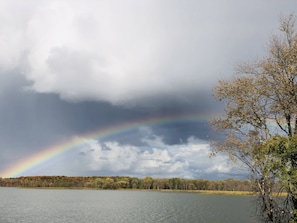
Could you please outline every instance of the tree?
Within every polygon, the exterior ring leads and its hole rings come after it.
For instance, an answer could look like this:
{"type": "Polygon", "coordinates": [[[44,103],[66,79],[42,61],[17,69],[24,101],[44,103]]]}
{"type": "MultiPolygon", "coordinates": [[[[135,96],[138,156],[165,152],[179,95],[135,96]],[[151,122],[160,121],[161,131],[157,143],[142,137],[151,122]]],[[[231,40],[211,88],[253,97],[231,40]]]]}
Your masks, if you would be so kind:
{"type": "Polygon", "coordinates": [[[142,181],[143,188],[146,189],[151,189],[152,187],[153,181],[152,177],[148,176],[146,176],[142,181]]]}
{"type": "Polygon", "coordinates": [[[130,184],[132,189],[136,189],[139,188],[139,179],[135,177],[131,178],[130,179],[130,184]]]}
{"type": "MultiPolygon", "coordinates": [[[[256,190],[259,194],[260,207],[262,218],[267,222],[287,222],[296,220],[296,215],[291,212],[297,211],[296,198],[296,192],[293,193],[288,186],[283,187],[290,197],[291,201],[289,205],[280,206],[273,195],[276,185],[280,181],[282,185],[286,175],[283,169],[294,167],[297,157],[294,155],[290,155],[295,148],[294,140],[297,133],[297,36],[295,30],[295,16],[291,15],[287,17],[280,18],[280,29],[281,35],[273,35],[268,46],[267,56],[254,62],[244,62],[237,65],[236,70],[237,76],[230,80],[221,80],[218,85],[214,89],[214,95],[218,100],[226,102],[223,116],[213,120],[212,123],[216,130],[221,131],[224,136],[223,140],[214,143],[214,154],[218,152],[227,152],[233,161],[239,161],[245,165],[249,170],[256,190]],[[291,145],[280,151],[281,143],[287,141],[291,145]],[[286,160],[281,156],[285,150],[286,160]],[[286,138],[277,138],[277,134],[286,138]],[[283,165],[275,165],[280,162],[283,165]],[[282,163],[286,161],[286,165],[282,163]]],[[[296,187],[296,182],[291,182],[290,185],[296,187]]]]}
{"type": "Polygon", "coordinates": [[[269,167],[270,171],[274,173],[280,181],[280,185],[282,189],[283,189],[287,192],[287,196],[285,200],[285,207],[286,213],[285,213],[287,219],[291,217],[289,216],[293,213],[292,222],[296,222],[297,218],[297,134],[291,137],[287,137],[276,135],[270,139],[265,142],[263,150],[264,150],[266,154],[271,154],[274,159],[269,167]]]}
{"type": "Polygon", "coordinates": [[[114,180],[114,179],[107,177],[104,182],[102,186],[103,189],[114,189],[114,185],[115,187],[114,182],[115,184],[114,180]]]}

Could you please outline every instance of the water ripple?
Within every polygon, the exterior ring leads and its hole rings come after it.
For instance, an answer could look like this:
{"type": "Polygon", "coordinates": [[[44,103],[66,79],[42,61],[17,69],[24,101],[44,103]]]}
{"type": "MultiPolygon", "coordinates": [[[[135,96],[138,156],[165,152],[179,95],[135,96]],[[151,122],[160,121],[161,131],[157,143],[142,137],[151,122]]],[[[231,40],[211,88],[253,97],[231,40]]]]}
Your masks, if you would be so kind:
{"type": "Polygon", "coordinates": [[[131,191],[77,190],[48,190],[5,188],[0,188],[0,197],[1,201],[0,206],[0,223],[28,222],[33,223],[45,222],[68,223],[68,222],[105,223],[115,222],[118,223],[149,223],[153,222],[162,223],[176,223],[185,222],[189,223],[204,222],[211,222],[230,223],[234,222],[251,223],[251,214],[252,206],[250,205],[251,197],[206,195],[194,193],[154,192],[148,191],[131,191]]]}

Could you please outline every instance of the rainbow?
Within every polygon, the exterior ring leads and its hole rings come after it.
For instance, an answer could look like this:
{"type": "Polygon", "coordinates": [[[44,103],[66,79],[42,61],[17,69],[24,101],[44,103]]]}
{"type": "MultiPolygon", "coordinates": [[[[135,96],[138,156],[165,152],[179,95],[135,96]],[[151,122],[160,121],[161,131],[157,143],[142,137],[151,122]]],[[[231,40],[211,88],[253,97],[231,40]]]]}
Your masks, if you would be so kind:
{"type": "Polygon", "coordinates": [[[199,114],[190,114],[186,115],[177,115],[157,117],[152,117],[140,120],[137,120],[119,124],[117,125],[107,127],[81,135],[78,137],[72,137],[72,138],[55,145],[53,145],[47,148],[43,149],[39,152],[22,160],[6,169],[0,172],[0,177],[7,178],[21,176],[22,173],[42,163],[67,151],[82,145],[87,142],[88,139],[102,139],[128,131],[144,126],[154,126],[173,123],[184,122],[190,121],[191,122],[204,121],[208,121],[212,117],[199,114]]]}

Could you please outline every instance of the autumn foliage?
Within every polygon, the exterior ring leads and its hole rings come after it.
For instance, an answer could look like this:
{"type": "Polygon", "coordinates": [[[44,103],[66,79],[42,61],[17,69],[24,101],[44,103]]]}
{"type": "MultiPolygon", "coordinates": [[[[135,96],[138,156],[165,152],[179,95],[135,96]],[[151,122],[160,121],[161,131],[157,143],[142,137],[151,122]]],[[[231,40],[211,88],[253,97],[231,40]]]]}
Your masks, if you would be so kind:
{"type": "Polygon", "coordinates": [[[105,189],[135,189],[158,190],[208,190],[231,191],[249,191],[251,186],[250,181],[246,180],[229,179],[225,180],[215,180],[193,179],[171,178],[157,178],[147,177],[143,178],[120,176],[98,176],[86,177],[48,176],[26,176],[28,177],[6,178],[0,178],[0,186],[5,187],[22,187],[45,188],[82,188],[105,189]]]}

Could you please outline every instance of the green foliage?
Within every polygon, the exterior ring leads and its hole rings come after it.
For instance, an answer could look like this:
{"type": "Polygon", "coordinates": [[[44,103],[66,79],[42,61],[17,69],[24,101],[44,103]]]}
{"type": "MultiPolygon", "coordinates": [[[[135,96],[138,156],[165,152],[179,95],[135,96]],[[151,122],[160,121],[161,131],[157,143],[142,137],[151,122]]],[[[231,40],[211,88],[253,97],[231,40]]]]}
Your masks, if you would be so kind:
{"type": "Polygon", "coordinates": [[[285,201],[285,208],[288,212],[292,213],[291,222],[296,222],[297,220],[297,161],[296,157],[297,153],[297,135],[293,135],[292,137],[288,137],[276,135],[270,139],[265,142],[263,146],[265,149],[266,153],[273,157],[273,161],[267,166],[270,170],[277,178],[282,189],[287,192],[287,197],[285,201]]]}

